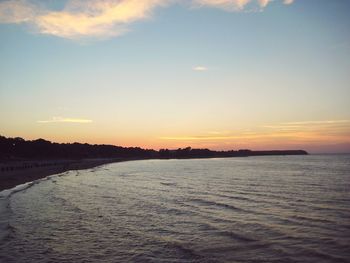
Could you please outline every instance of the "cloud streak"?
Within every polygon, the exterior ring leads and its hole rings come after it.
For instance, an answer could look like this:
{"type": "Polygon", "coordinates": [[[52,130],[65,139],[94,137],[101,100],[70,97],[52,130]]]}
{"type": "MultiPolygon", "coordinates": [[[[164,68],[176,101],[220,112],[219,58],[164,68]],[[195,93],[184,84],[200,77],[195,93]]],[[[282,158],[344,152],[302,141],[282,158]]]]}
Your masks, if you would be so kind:
{"type": "Polygon", "coordinates": [[[78,123],[83,124],[92,123],[93,121],[89,119],[70,118],[59,117],[53,117],[52,119],[46,120],[40,120],[36,122],[39,123],[78,123]]]}
{"type": "Polygon", "coordinates": [[[284,4],[288,5],[293,3],[295,1],[293,0],[284,0],[284,4]]]}
{"type": "Polygon", "coordinates": [[[209,69],[207,67],[203,66],[196,66],[192,68],[194,71],[206,71],[209,69]]]}
{"type": "MultiPolygon", "coordinates": [[[[265,8],[269,3],[273,2],[273,0],[194,0],[193,2],[198,6],[202,6],[218,8],[228,11],[234,12],[239,11],[244,11],[247,7],[254,8],[259,7],[261,10],[261,8],[265,8]]],[[[283,0],[283,4],[287,5],[291,4],[295,1],[293,0],[283,0]]]]}
{"type": "MultiPolygon", "coordinates": [[[[95,38],[107,38],[121,35],[129,30],[129,25],[134,22],[150,18],[157,7],[166,6],[175,3],[185,3],[185,0],[68,0],[65,5],[61,10],[56,10],[49,6],[38,0],[6,0],[0,2],[0,23],[28,24],[38,33],[50,35],[70,39],[95,38]]],[[[210,7],[219,8],[228,11],[243,11],[248,5],[257,5],[261,8],[265,7],[273,0],[190,0],[193,5],[201,7],[210,7]]],[[[293,0],[284,0],[283,4],[291,4],[293,0]]]]}
{"type": "Polygon", "coordinates": [[[291,122],[286,122],[281,124],[290,125],[309,125],[326,124],[348,124],[346,123],[350,124],[350,120],[320,120],[316,121],[309,121],[291,122]]]}
{"type": "Polygon", "coordinates": [[[220,145],[224,142],[234,144],[245,142],[243,143],[260,144],[258,143],[273,144],[283,142],[284,144],[297,143],[333,143],[350,142],[350,120],[313,120],[309,121],[286,122],[270,125],[266,125],[254,128],[250,131],[238,131],[234,132],[224,131],[205,132],[204,134],[175,136],[165,136],[158,138],[165,141],[174,141],[186,143],[191,142],[196,143],[200,143],[205,146],[208,142],[220,145]]]}
{"type": "Polygon", "coordinates": [[[315,129],[315,128],[319,129],[323,127],[350,127],[350,120],[314,120],[310,121],[285,122],[272,125],[267,125],[261,126],[264,128],[282,130],[286,130],[315,129]]]}
{"type": "Polygon", "coordinates": [[[51,35],[71,39],[89,37],[108,37],[117,36],[123,34],[127,29],[126,25],[133,22],[149,18],[154,8],[158,6],[163,5],[169,1],[163,0],[72,0],[68,0],[64,8],[58,11],[52,10],[36,2],[31,2],[24,0],[8,0],[0,3],[0,22],[5,23],[28,23],[35,27],[39,33],[51,35]]]}
{"type": "Polygon", "coordinates": [[[246,5],[251,1],[249,0],[195,0],[194,2],[199,5],[201,6],[205,6],[219,8],[224,9],[230,11],[236,11],[243,10],[246,5]]]}

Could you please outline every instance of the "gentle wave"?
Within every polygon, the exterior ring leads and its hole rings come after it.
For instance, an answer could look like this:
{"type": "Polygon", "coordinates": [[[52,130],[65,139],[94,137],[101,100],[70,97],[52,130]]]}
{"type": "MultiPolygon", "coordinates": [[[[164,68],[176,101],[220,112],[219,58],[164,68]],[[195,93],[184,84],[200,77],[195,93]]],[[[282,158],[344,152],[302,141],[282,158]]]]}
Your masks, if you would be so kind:
{"type": "Polygon", "coordinates": [[[350,240],[350,156],[267,157],[196,160],[172,160],[168,161],[150,160],[111,164],[92,169],[66,173],[44,180],[36,181],[0,194],[1,211],[0,216],[0,262],[234,262],[349,262],[350,254],[348,247],[350,240]]]}

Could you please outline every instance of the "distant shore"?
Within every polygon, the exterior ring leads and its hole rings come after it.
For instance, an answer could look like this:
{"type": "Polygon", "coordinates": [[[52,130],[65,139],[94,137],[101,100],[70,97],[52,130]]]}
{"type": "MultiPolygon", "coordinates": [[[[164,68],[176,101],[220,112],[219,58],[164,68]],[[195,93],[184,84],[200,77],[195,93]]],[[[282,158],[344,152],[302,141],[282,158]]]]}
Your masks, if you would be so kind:
{"type": "Polygon", "coordinates": [[[134,160],[136,159],[116,158],[108,158],[104,159],[93,159],[71,160],[46,160],[40,161],[26,160],[10,162],[4,162],[0,163],[0,191],[13,188],[18,185],[22,184],[50,176],[50,175],[59,174],[67,171],[74,170],[88,169],[105,164],[126,161],[134,160]]]}
{"type": "Polygon", "coordinates": [[[225,158],[275,155],[307,155],[308,153],[303,150],[276,150],[254,151],[247,149],[220,151],[207,149],[194,149],[190,147],[174,149],[162,149],[158,150],[150,149],[143,149],[139,147],[124,147],[112,145],[102,145],[82,143],[57,143],[41,139],[29,141],[19,137],[13,138],[7,138],[0,135],[0,190],[9,189],[21,184],[39,179],[51,175],[62,173],[71,170],[75,170],[86,169],[109,163],[134,160],[157,159],[182,159],[205,158],[225,158]]]}

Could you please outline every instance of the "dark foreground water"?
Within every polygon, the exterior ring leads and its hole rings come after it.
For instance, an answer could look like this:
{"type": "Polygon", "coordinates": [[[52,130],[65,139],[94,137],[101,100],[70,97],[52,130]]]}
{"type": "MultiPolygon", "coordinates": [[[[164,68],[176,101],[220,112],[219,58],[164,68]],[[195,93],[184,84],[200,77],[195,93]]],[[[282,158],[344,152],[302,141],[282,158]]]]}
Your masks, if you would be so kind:
{"type": "Polygon", "coordinates": [[[0,262],[193,262],[350,262],[350,155],[313,156],[260,157],[190,160],[150,160],[110,164],[89,170],[73,171],[0,193],[0,262]]]}

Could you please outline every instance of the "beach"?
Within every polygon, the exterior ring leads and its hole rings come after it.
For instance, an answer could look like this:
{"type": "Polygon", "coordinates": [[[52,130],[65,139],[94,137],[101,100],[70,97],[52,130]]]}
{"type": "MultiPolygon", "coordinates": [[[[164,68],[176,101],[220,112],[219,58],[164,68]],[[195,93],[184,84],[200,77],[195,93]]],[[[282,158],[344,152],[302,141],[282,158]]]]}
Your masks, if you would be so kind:
{"type": "Polygon", "coordinates": [[[121,158],[99,158],[97,159],[91,159],[69,160],[29,160],[11,161],[7,161],[0,162],[0,191],[7,189],[10,189],[18,185],[29,182],[39,179],[44,178],[48,176],[65,172],[71,170],[79,170],[92,168],[98,166],[109,163],[116,162],[127,161],[133,159],[121,158]]]}

